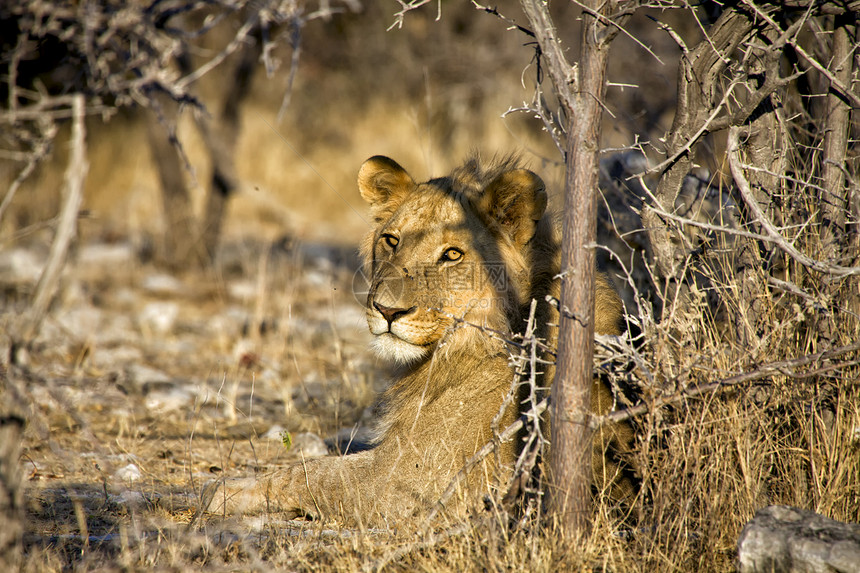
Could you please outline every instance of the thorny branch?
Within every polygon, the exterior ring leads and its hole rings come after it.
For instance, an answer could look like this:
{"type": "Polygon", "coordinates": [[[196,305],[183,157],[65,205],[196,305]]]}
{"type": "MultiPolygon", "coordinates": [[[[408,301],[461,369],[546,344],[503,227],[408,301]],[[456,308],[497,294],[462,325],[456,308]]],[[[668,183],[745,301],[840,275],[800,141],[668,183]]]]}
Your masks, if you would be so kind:
{"type": "Polygon", "coordinates": [[[521,5],[529,21],[533,23],[533,28],[532,32],[537,41],[537,47],[540,51],[539,56],[544,58],[547,62],[546,69],[556,89],[555,93],[562,103],[566,113],[571,114],[578,107],[575,95],[579,92],[578,66],[570,65],[564,53],[563,46],[553,22],[549,18],[548,11],[535,3],[524,1],[521,5]]]}
{"type": "MultiPolygon", "coordinates": [[[[526,444],[517,460],[506,497],[508,502],[523,492],[523,477],[527,478],[535,464],[539,453],[546,444],[546,439],[543,435],[540,420],[549,405],[549,397],[538,400],[534,375],[538,362],[536,352],[538,340],[528,332],[517,345],[521,352],[511,358],[518,364],[517,373],[511,385],[511,394],[522,382],[523,367],[527,366],[529,374],[528,381],[530,392],[528,406],[516,421],[500,432],[495,431],[494,439],[483,446],[464,464],[422,522],[421,531],[426,532],[471,470],[497,449],[499,443],[511,440],[523,429],[527,429],[526,444]]],[[[828,364],[823,363],[860,350],[860,342],[796,358],[764,364],[750,371],[710,383],[687,387],[680,391],[621,409],[599,417],[592,417],[590,424],[594,429],[604,425],[620,423],[697,396],[729,389],[743,383],[762,379],[776,374],[797,378],[804,378],[840,369],[860,363],[860,359],[828,364]],[[799,368],[814,364],[822,365],[810,371],[796,371],[799,368]]],[[[653,376],[636,350],[621,337],[596,336],[606,347],[615,349],[614,360],[630,360],[653,384],[653,376]]],[[[468,327],[486,329],[475,324],[468,327]]],[[[507,401],[503,408],[510,406],[507,401]]]]}
{"type": "MultiPolygon", "coordinates": [[[[795,34],[782,30],[781,26],[768,14],[755,3],[750,0],[744,0],[744,4],[750,7],[755,13],[760,18],[786,38],[785,41],[794,48],[797,53],[822,75],[827,78],[830,83],[831,88],[839,92],[842,97],[850,101],[854,108],[860,108],[860,97],[850,87],[845,85],[825,66],[820,63],[803,48],[798,42],[795,34]]],[[[809,7],[811,9],[811,3],[809,7]]]]}
{"type": "MultiPolygon", "coordinates": [[[[409,12],[417,9],[431,2],[433,0],[397,0],[401,8],[394,16],[394,21],[388,28],[389,31],[395,28],[402,28],[405,16],[409,12]]],[[[441,0],[437,0],[437,13],[436,20],[441,19],[441,0]]]]}
{"type": "Polygon", "coordinates": [[[693,397],[730,388],[740,384],[776,375],[782,375],[799,379],[814,376],[860,363],[860,359],[855,358],[846,362],[827,364],[810,371],[798,372],[797,368],[813,364],[818,364],[860,350],[860,341],[852,344],[792,359],[773,362],[762,365],[753,370],[714,382],[685,388],[681,391],[668,396],[660,396],[651,401],[611,413],[598,419],[598,423],[616,423],[631,419],[650,411],[654,411],[665,406],[680,402],[693,397]]]}
{"type": "MultiPolygon", "coordinates": [[[[421,531],[426,531],[431,525],[436,516],[441,512],[462,481],[476,465],[493,452],[498,450],[499,444],[511,440],[522,428],[527,427],[531,429],[526,446],[517,462],[511,484],[518,480],[520,475],[529,473],[537,456],[537,452],[546,442],[542,435],[540,425],[541,415],[548,405],[548,399],[537,402],[537,374],[539,365],[544,361],[538,360],[537,349],[545,346],[534,336],[535,322],[535,313],[537,301],[532,300],[526,329],[520,342],[503,339],[506,343],[519,347],[518,355],[511,354],[515,373],[508,393],[492,423],[493,439],[472,456],[452,479],[446,489],[431,509],[422,523],[421,531]],[[527,376],[530,392],[529,403],[533,405],[519,417],[517,421],[499,432],[498,425],[504,415],[506,409],[513,405],[524,376],[527,376]],[[530,459],[532,465],[528,464],[526,458],[530,459]],[[528,453],[534,453],[528,458],[528,453]]],[[[498,333],[488,328],[463,322],[467,326],[479,329],[490,334],[494,337],[498,337],[498,333]]]]}
{"type": "Polygon", "coordinates": [[[860,274],[860,267],[846,267],[820,261],[803,254],[798,249],[788,242],[762,210],[755,198],[743,171],[743,167],[738,157],[741,128],[734,127],[729,130],[727,156],[732,175],[736,185],[748,208],[754,216],[754,220],[759,224],[766,233],[766,239],[774,244],[799,263],[813,270],[839,277],[843,277],[860,274]]]}
{"type": "MultiPolygon", "coordinates": [[[[652,208],[660,217],[693,227],[699,228],[729,236],[735,236],[775,244],[800,263],[814,270],[839,277],[850,276],[860,274],[860,267],[847,267],[835,265],[811,258],[799,252],[779,231],[772,222],[757,205],[750,209],[755,209],[756,221],[761,223],[767,234],[763,234],[747,231],[743,229],[693,219],[672,213],[658,206],[652,208]]],[[[742,181],[735,180],[745,201],[755,203],[749,184],[742,171],[738,171],[742,181]]],[[[736,157],[737,153],[737,146],[729,148],[728,158],[731,167],[733,161],[737,169],[755,169],[751,166],[740,164],[736,157]]],[[[643,184],[649,197],[654,198],[653,193],[643,184]]],[[[740,131],[740,127],[733,130],[740,131]]]]}

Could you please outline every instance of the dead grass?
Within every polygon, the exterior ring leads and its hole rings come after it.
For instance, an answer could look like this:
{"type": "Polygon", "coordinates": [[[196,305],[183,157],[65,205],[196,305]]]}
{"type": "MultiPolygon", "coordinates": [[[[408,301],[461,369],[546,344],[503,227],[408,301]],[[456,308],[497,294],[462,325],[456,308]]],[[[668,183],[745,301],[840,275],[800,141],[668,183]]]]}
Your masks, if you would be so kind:
{"type": "MultiPolygon", "coordinates": [[[[398,531],[354,531],[323,523],[286,522],[274,514],[232,520],[213,515],[192,524],[194,496],[205,481],[223,475],[248,475],[296,461],[298,454],[283,447],[279,430],[344,438],[371,422],[373,397],[386,384],[387,368],[369,355],[362,311],[351,295],[355,243],[367,227],[354,184],[356,167],[370,154],[388,153],[422,178],[458,162],[476,143],[485,151],[525,149],[539,158],[552,155],[549,141],[516,117],[498,121],[499,115],[522,98],[518,76],[530,57],[518,45],[501,55],[498,42],[474,42],[477,33],[500,33],[496,20],[474,24],[471,11],[462,23],[456,16],[435,25],[432,14],[406,19],[411,29],[385,39],[371,26],[344,27],[342,46],[306,57],[288,120],[276,127],[272,118],[283,94],[280,85],[259,81],[257,96],[245,109],[237,163],[242,187],[231,203],[224,249],[216,271],[169,277],[136,255],[160,229],[160,202],[140,117],[115,118],[109,126],[88,125],[90,167],[81,244],[34,350],[29,371],[12,376],[28,398],[29,420],[21,463],[28,476],[24,571],[85,570],[220,570],[563,571],[732,571],[737,534],[757,509],[770,504],[793,504],[845,521],[860,522],[860,368],[856,354],[841,357],[843,367],[793,378],[782,373],[650,411],[636,420],[637,444],[634,454],[642,491],[631,508],[618,508],[599,495],[594,502],[592,533],[574,548],[561,546],[550,528],[531,522],[514,528],[505,514],[478,502],[470,523],[451,523],[419,539],[407,523],[398,531]],[[483,55],[472,62],[456,61],[465,52],[483,55]],[[414,61],[430,61],[425,70],[414,71],[414,61]],[[356,67],[360,54],[370,67],[356,67]]],[[[695,269],[706,278],[703,289],[663,295],[678,308],[658,324],[645,317],[645,341],[639,350],[652,381],[640,367],[621,374],[646,400],[822,349],[821,330],[836,333],[827,343],[834,346],[856,340],[857,318],[848,311],[827,314],[783,293],[762,301],[761,336],[754,346],[738,346],[725,319],[741,307],[730,264],[716,257],[695,269]]],[[[50,165],[26,183],[2,227],[2,248],[44,255],[66,157],[61,136],[50,165]]],[[[640,91],[610,94],[620,109],[647,109],[647,119],[624,116],[606,129],[610,144],[632,141],[631,133],[663,134],[672,102],[651,101],[661,84],[673,85],[672,70],[640,91]]],[[[0,332],[24,306],[33,281],[5,282],[0,301],[0,332]]],[[[206,181],[209,170],[189,117],[179,128],[194,170],[188,180],[206,181]]],[[[620,59],[616,77],[658,74],[633,57],[620,59]]],[[[801,271],[786,268],[784,276],[816,295],[826,287],[801,271]]],[[[533,167],[557,190],[558,167],[535,158],[533,167]]],[[[213,77],[203,96],[217,98],[217,77],[213,77]]],[[[842,289],[856,300],[857,282],[847,282],[842,289]]],[[[2,164],[6,180],[16,174],[2,164]]]]}
{"type": "MultiPolygon", "coordinates": [[[[451,523],[417,539],[407,523],[396,531],[346,531],[335,524],[286,522],[276,514],[229,519],[213,515],[192,523],[194,496],[204,481],[223,475],[248,475],[295,461],[296,453],[283,448],[276,423],[294,435],[308,430],[326,438],[368,423],[373,396],[385,379],[385,369],[368,356],[360,306],[350,296],[351,266],[337,262],[339,251],[311,245],[271,250],[271,244],[246,242],[228,245],[218,273],[192,273],[159,288],[159,270],[131,259],[121,266],[79,261],[67,279],[63,301],[55,307],[32,356],[29,378],[20,375],[32,408],[21,461],[28,475],[24,571],[114,569],[317,570],[348,571],[382,569],[395,571],[732,570],[737,533],[758,508],[771,504],[797,505],[846,521],[860,521],[860,388],[856,363],[832,374],[793,379],[779,374],[757,383],[691,398],[638,419],[636,461],[642,480],[641,494],[632,507],[620,512],[605,498],[596,498],[591,535],[574,548],[558,546],[551,529],[532,521],[513,528],[507,514],[478,502],[470,523],[451,523]],[[177,305],[175,321],[168,326],[145,322],[153,307],[177,305]]],[[[678,322],[651,327],[642,354],[665,389],[713,381],[754,365],[748,351],[705,335],[714,322],[678,312],[678,322]]],[[[755,364],[794,355],[796,341],[784,334],[754,356],[755,364]]]]}

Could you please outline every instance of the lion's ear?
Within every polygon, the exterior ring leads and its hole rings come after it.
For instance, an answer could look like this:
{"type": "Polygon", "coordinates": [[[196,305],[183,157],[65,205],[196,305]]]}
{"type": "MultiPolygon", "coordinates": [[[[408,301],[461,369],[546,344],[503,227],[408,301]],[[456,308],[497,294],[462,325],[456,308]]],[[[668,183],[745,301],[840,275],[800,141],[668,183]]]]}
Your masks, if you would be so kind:
{"type": "Polygon", "coordinates": [[[359,170],[358,179],[358,185],[361,196],[371,205],[371,213],[378,222],[388,217],[400,205],[407,194],[415,188],[415,183],[411,176],[396,162],[386,156],[374,156],[364,162],[359,170]]]}
{"type": "Polygon", "coordinates": [[[517,169],[502,173],[489,184],[482,195],[481,204],[483,210],[501,224],[509,233],[514,242],[520,246],[525,245],[534,235],[537,223],[545,213],[548,201],[544,182],[533,172],[523,169],[517,169]]]}

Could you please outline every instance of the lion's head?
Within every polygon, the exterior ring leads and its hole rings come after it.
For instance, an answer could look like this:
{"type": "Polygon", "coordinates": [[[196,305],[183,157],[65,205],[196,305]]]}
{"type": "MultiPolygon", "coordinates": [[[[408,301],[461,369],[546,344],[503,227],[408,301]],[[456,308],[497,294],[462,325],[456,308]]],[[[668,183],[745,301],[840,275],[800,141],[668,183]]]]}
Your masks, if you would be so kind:
{"type": "Polygon", "coordinates": [[[453,346],[477,330],[455,328],[459,320],[505,332],[521,317],[521,309],[531,296],[534,250],[531,245],[537,232],[552,227],[544,219],[547,203],[544,182],[532,172],[518,167],[509,158],[484,169],[475,158],[448,176],[418,183],[397,163],[387,157],[375,156],[361,166],[358,182],[362,197],[369,202],[375,227],[363,242],[363,253],[370,266],[371,285],[367,299],[366,315],[378,354],[402,363],[417,361],[427,357],[442,343],[453,346]]]}

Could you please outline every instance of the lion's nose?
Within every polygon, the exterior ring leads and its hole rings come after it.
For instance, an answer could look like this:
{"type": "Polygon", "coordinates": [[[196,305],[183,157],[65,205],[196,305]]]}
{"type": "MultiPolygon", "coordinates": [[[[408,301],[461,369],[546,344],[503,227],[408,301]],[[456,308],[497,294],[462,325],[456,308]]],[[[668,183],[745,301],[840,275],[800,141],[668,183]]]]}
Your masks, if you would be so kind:
{"type": "Polygon", "coordinates": [[[414,306],[408,309],[402,308],[393,308],[384,306],[374,302],[373,305],[387,321],[390,326],[394,320],[410,313],[416,308],[414,306]]]}

